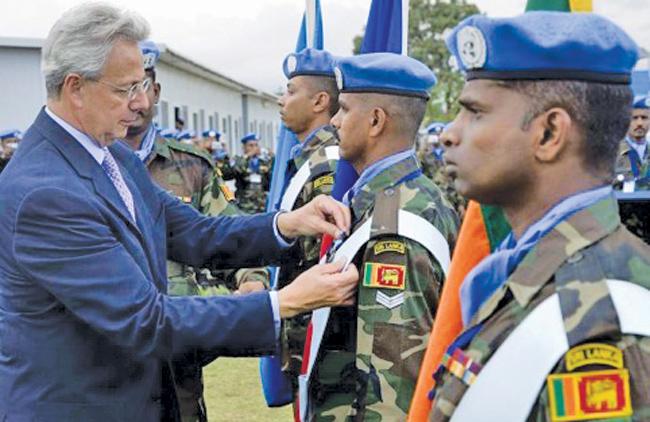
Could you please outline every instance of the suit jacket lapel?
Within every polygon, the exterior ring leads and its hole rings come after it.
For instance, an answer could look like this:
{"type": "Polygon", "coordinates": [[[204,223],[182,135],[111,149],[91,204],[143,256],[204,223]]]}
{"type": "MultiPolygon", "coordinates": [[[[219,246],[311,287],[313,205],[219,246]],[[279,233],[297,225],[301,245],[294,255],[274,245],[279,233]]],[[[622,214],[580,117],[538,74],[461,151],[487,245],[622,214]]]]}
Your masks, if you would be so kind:
{"type": "Polygon", "coordinates": [[[59,150],[70,165],[81,177],[89,180],[92,184],[97,195],[101,197],[105,202],[125,223],[133,232],[141,238],[141,234],[138,228],[133,222],[127,209],[115,187],[102,168],[81,144],[65,130],[48,116],[42,108],[35,122],[35,127],[41,132],[43,136],[59,150]]]}
{"type": "Polygon", "coordinates": [[[143,247],[146,252],[154,282],[160,291],[166,291],[166,285],[162,285],[165,279],[163,275],[158,273],[159,264],[156,260],[157,256],[157,251],[152,230],[152,226],[155,220],[146,204],[151,204],[149,195],[142,193],[134,181],[130,172],[124,166],[120,166],[122,171],[124,180],[131,192],[133,197],[136,214],[137,226],[140,230],[142,243],[143,247]]]}

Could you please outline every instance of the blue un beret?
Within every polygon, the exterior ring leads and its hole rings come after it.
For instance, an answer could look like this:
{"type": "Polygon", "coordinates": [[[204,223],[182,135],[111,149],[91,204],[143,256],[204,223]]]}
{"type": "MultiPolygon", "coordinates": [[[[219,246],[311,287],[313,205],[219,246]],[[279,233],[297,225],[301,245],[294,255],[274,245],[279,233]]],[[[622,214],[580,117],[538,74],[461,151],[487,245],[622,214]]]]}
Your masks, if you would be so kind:
{"type": "Polygon", "coordinates": [[[177,139],[180,140],[191,139],[195,137],[195,132],[191,130],[184,130],[177,134],[177,139]]]}
{"type": "Polygon", "coordinates": [[[258,135],[255,133],[250,133],[241,138],[241,143],[244,144],[245,144],[250,141],[258,141],[259,139],[258,135]]]}
{"type": "Polygon", "coordinates": [[[289,79],[299,75],[317,76],[334,77],[334,73],[333,69],[334,63],[334,58],[328,51],[306,48],[297,53],[292,53],[287,55],[283,63],[283,69],[285,76],[289,79]]]}
{"type": "Polygon", "coordinates": [[[638,49],[634,41],[620,28],[608,19],[592,13],[573,13],[538,11],[526,13],[512,18],[492,18],[482,15],[475,15],[465,19],[455,27],[446,42],[459,67],[466,72],[466,79],[535,80],[575,80],[621,84],[629,84],[631,80],[631,71],[637,61],[638,49]]]}
{"type": "Polygon", "coordinates": [[[143,55],[144,67],[145,70],[153,69],[157,62],[160,55],[160,51],[154,41],[146,40],[139,42],[139,46],[143,55]]]}
{"type": "Polygon", "coordinates": [[[426,65],[410,57],[393,53],[371,53],[358,55],[337,59],[334,71],[336,76],[338,88],[342,92],[363,92],[378,93],[429,98],[429,90],[436,84],[436,78],[434,74],[426,65]]]}
{"type": "Polygon", "coordinates": [[[161,136],[166,139],[176,139],[178,132],[176,129],[172,128],[168,129],[164,129],[160,131],[160,136],[161,136]]]}
{"type": "Polygon", "coordinates": [[[432,134],[439,134],[443,132],[446,126],[446,123],[440,122],[433,122],[427,126],[427,133],[432,134]]]}
{"type": "Polygon", "coordinates": [[[639,96],[634,98],[633,107],[635,109],[650,109],[650,97],[648,96],[639,96]]]}
{"type": "Polygon", "coordinates": [[[210,137],[214,137],[218,139],[221,137],[221,133],[215,130],[205,130],[207,131],[203,131],[202,136],[205,138],[210,137]]]}
{"type": "Polygon", "coordinates": [[[11,139],[13,138],[20,139],[22,138],[22,134],[20,130],[14,129],[9,129],[11,130],[6,130],[0,131],[0,140],[11,139]]]}

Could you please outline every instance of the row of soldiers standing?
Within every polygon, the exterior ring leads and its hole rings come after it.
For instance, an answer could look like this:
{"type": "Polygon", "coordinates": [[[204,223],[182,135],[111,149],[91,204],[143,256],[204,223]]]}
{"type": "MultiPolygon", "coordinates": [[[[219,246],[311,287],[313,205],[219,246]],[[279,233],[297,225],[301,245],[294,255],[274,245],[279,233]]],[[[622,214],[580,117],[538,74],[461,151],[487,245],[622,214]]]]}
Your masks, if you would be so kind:
{"type": "MultiPolygon", "coordinates": [[[[450,346],[435,373],[421,375],[435,379],[429,420],[552,421],[599,419],[643,421],[649,416],[650,324],[645,310],[650,303],[650,248],[622,226],[612,185],[619,142],[628,130],[631,104],[630,74],[639,50],[624,31],[598,15],[537,12],[507,19],[473,16],[460,23],[447,38],[447,45],[467,79],[459,100],[462,111],[447,128],[431,130],[444,148],[444,180],[440,167],[440,151],[435,145],[419,158],[438,167],[425,177],[413,147],[435,76],[420,61],[386,52],[334,59],[323,51],[306,50],[286,57],[283,68],[289,81],[281,103],[283,121],[302,142],[293,154],[282,204],[294,205],[308,195],[330,192],[335,158],[327,150],[338,143],[338,155],[351,163],[360,178],[342,199],[352,212],[352,231],[328,250],[326,260],[344,251],[361,272],[356,306],[296,317],[283,325],[282,350],[285,374],[293,383],[295,412],[301,421],[389,421],[406,419],[460,223],[452,201],[462,213],[465,200],[444,194],[448,192],[504,208],[513,230],[495,252],[468,275],[459,292],[464,330],[450,346]],[[291,185],[300,179],[304,182],[296,194],[291,185]],[[334,76],[339,92],[327,89],[334,76]],[[304,165],[309,177],[298,178],[304,165]]],[[[280,280],[286,282],[296,265],[310,265],[318,259],[320,239],[307,239],[295,246],[295,256],[281,268],[280,280]]]]}
{"type": "MultiPolygon", "coordinates": [[[[302,315],[283,322],[280,348],[284,373],[292,383],[295,410],[302,420],[403,420],[407,415],[456,240],[465,197],[498,204],[525,222],[512,218],[513,232],[490,259],[469,276],[461,294],[465,327],[435,374],[431,420],[560,420],[614,418],[643,421],[650,413],[650,399],[647,390],[650,368],[648,319],[643,317],[650,285],[650,249],[622,227],[610,186],[617,139],[623,135],[621,120],[629,95],[629,74],[637,56],[635,45],[624,32],[603,17],[536,12],[527,16],[498,20],[476,15],[460,23],[446,42],[468,78],[460,100],[463,109],[449,127],[431,126],[432,147],[417,158],[414,146],[435,76],[425,65],[408,57],[385,52],[337,59],[326,52],[308,49],[286,57],[283,68],[289,83],[280,101],[282,121],[301,141],[290,154],[281,207],[292,210],[322,194],[331,194],[339,156],[350,162],[360,177],[343,199],[352,212],[351,232],[335,242],[324,257],[329,260],[345,249],[361,274],[355,307],[332,309],[321,338],[306,336],[312,315],[302,315]],[[558,296],[557,326],[533,325],[539,329],[516,336],[519,327],[530,327],[532,315],[558,296]],[[529,369],[548,358],[544,347],[549,329],[565,343],[547,367],[529,369]],[[575,104],[590,111],[588,119],[598,119],[602,132],[592,132],[597,123],[577,119],[575,104]],[[511,354],[510,338],[520,341],[514,351],[525,350],[535,359],[511,354]],[[530,51],[525,72],[518,68],[519,51],[530,51]],[[521,212],[522,194],[530,202],[544,207],[521,212]],[[489,418],[504,411],[520,412],[517,418],[489,418]],[[577,45],[585,56],[576,70],[574,53],[577,45]],[[599,95],[622,111],[614,114],[599,100],[599,95]],[[445,146],[446,172],[441,172],[441,146],[445,146]],[[548,32],[551,19],[565,31],[548,32]],[[556,202],[543,202],[559,192],[556,202]],[[621,282],[633,297],[619,289],[621,282]],[[506,363],[494,370],[494,361],[506,363]],[[563,186],[548,184],[561,179],[563,186]]],[[[125,138],[159,185],[207,215],[235,215],[264,209],[271,164],[261,159],[256,135],[243,137],[245,156],[215,163],[212,156],[189,144],[164,138],[151,121],[162,88],[156,80],[157,47],[148,42],[141,45],[151,86],[147,91],[151,104],[125,138]],[[235,178],[241,208],[237,208],[223,178],[235,178]],[[249,199],[263,204],[248,208],[249,199]]],[[[168,261],[170,295],[218,295],[214,280],[228,280],[232,290],[242,293],[269,288],[267,269],[196,269],[168,261]]],[[[194,355],[174,362],[174,380],[184,422],[207,420],[202,394],[201,364],[194,355]]],[[[294,244],[279,270],[278,289],[320,260],[321,238],[301,238],[294,244]]]]}

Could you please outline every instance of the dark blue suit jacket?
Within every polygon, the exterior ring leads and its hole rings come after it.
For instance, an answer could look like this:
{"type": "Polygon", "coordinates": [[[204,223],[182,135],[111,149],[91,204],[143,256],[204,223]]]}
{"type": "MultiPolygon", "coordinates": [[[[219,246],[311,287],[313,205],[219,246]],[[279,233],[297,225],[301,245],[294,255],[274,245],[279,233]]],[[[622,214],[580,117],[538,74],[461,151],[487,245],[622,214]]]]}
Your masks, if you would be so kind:
{"type": "Polygon", "coordinates": [[[267,292],[239,297],[170,297],[166,296],[166,257],[197,266],[216,259],[227,267],[254,266],[275,261],[281,252],[273,232],[272,214],[250,217],[205,218],[153,184],[141,162],[126,147],[116,144],[110,148],[134,197],[137,219],[134,225],[113,184],[90,154],[42,110],[27,132],[16,154],[0,177],[0,421],[159,421],[164,403],[162,396],[167,362],[173,357],[196,350],[205,364],[219,355],[247,355],[271,353],[275,346],[273,316],[267,292]]]}

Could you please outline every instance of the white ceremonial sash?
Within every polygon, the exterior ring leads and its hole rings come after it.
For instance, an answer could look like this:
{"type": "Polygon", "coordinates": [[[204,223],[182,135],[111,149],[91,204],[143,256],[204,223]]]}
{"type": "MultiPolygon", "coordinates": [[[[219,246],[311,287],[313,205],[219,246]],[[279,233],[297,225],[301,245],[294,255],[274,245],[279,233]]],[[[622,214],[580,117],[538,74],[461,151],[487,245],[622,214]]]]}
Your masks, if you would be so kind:
{"type": "MultiPolygon", "coordinates": [[[[440,265],[446,277],[450,263],[450,256],[449,245],[446,239],[438,229],[426,220],[419,216],[404,210],[398,210],[398,231],[397,235],[417,242],[430,252],[440,265]]],[[[312,326],[312,337],[307,372],[299,377],[299,388],[300,420],[304,422],[308,406],[308,389],[310,377],[314,366],[327,325],[331,311],[330,306],[313,311],[311,320],[312,326]]],[[[335,252],[334,261],[345,258],[347,267],[361,248],[371,239],[372,216],[356,230],[351,235],[335,252]]]]}
{"type": "MultiPolygon", "coordinates": [[[[300,193],[307,182],[312,177],[310,161],[306,161],[289,182],[288,186],[283,195],[279,210],[292,211],[295,204],[300,193]]],[[[339,160],[339,146],[329,146],[324,148],[328,159],[329,160],[339,160]]],[[[280,267],[275,267],[274,276],[270,286],[277,290],[280,273],[280,267]]]]}
{"type": "MultiPolygon", "coordinates": [[[[280,209],[288,211],[292,210],[299,195],[305,185],[312,175],[309,161],[306,161],[300,168],[290,181],[288,186],[282,198],[280,209]]],[[[326,155],[328,160],[339,160],[339,146],[329,146],[325,148],[326,155]]]]}
{"type": "MultiPolygon", "coordinates": [[[[557,292],[539,304],[511,333],[484,366],[461,400],[451,418],[451,422],[490,421],[525,421],[537,399],[546,377],[569,348],[558,296],[557,292]]],[[[626,281],[618,280],[606,280],[608,289],[618,315],[622,334],[650,336],[650,320],[647,313],[650,306],[650,290],[626,281]]]]}

